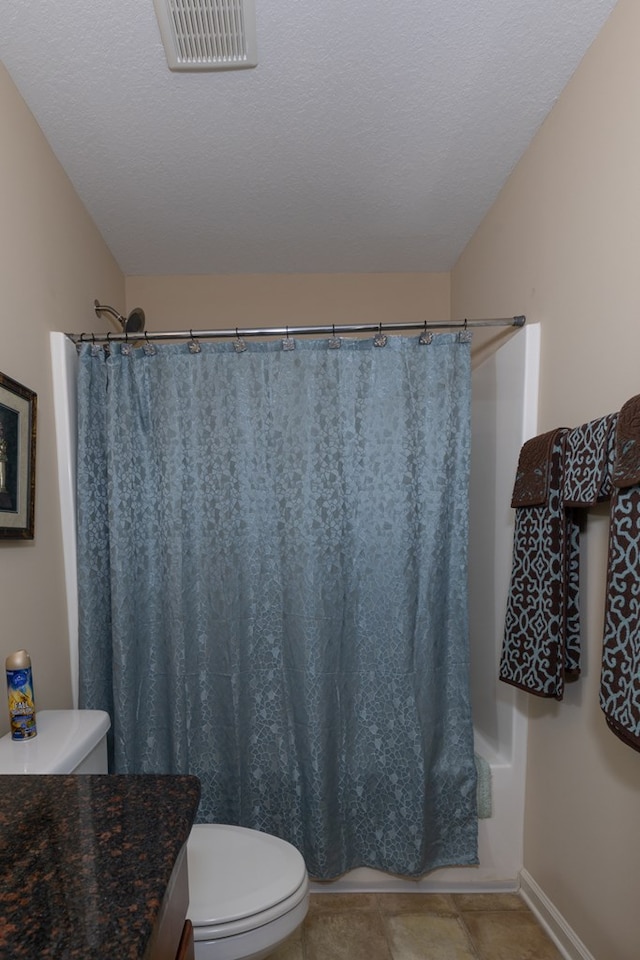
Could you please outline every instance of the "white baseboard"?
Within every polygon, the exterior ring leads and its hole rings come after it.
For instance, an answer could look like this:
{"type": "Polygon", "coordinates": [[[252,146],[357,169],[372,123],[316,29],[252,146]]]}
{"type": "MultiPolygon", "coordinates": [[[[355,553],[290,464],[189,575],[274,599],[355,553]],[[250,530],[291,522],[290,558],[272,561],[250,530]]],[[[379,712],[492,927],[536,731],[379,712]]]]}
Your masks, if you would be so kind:
{"type": "Polygon", "coordinates": [[[562,915],[536,882],[526,870],[522,869],[520,873],[520,892],[523,898],[538,920],[555,944],[565,960],[596,960],[573,930],[562,915]]]}

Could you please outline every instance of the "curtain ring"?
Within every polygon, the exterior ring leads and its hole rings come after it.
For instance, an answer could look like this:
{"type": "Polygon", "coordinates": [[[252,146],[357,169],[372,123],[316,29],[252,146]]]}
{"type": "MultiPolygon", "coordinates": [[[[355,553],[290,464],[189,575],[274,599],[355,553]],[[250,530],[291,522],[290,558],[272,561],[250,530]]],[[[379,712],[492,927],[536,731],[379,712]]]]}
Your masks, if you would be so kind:
{"type": "Polygon", "coordinates": [[[466,332],[468,328],[468,321],[466,317],[464,320],[464,331],[466,332]]]}

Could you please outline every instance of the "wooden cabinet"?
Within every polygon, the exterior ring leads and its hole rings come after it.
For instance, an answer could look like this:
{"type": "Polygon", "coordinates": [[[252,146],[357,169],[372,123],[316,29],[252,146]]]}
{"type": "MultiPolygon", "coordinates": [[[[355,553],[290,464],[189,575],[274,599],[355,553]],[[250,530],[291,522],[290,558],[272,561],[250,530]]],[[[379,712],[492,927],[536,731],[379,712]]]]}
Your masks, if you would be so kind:
{"type": "Polygon", "coordinates": [[[189,921],[185,922],[189,901],[186,844],[185,843],[177,859],[164,896],[157,922],[146,950],[144,960],[194,960],[192,927],[189,921]]]}
{"type": "Polygon", "coordinates": [[[191,921],[187,919],[184,924],[183,933],[179,945],[176,960],[195,960],[194,948],[193,931],[191,921]]]}

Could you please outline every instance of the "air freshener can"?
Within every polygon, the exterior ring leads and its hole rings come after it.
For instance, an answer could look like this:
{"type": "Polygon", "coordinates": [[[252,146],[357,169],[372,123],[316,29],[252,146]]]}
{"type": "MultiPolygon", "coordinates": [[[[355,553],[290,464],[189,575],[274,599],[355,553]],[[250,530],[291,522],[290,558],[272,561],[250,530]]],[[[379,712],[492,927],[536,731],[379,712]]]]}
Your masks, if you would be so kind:
{"type": "Polygon", "coordinates": [[[6,658],[6,670],[11,736],[13,740],[27,740],[35,737],[37,733],[31,662],[30,657],[26,650],[18,650],[6,658]]]}

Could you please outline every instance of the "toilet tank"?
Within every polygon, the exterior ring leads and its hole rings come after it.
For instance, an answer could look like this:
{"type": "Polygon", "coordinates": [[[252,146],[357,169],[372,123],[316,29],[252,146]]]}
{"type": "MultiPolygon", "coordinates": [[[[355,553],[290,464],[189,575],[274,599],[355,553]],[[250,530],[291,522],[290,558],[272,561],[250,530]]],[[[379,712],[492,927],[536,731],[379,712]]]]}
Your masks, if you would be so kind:
{"type": "Polygon", "coordinates": [[[110,725],[109,714],[98,710],[43,710],[36,713],[37,736],[27,741],[13,741],[9,733],[0,739],[0,774],[59,774],[108,773],[106,735],[110,725]]]}

